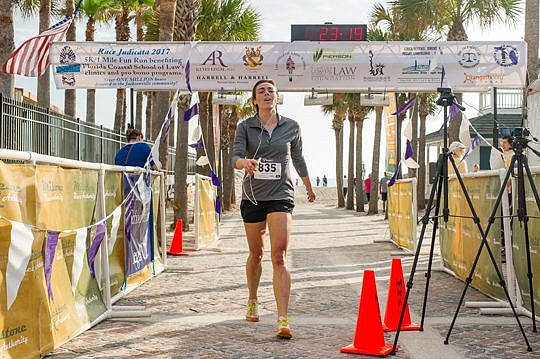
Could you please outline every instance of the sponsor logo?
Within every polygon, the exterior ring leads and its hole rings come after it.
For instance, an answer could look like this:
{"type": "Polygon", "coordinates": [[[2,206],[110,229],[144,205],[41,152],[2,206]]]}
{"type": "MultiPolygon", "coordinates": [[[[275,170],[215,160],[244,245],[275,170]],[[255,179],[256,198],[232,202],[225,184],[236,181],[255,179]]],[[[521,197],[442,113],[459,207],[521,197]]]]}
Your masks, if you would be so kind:
{"type": "Polygon", "coordinates": [[[215,50],[210,53],[206,59],[202,64],[203,65],[210,65],[215,66],[228,67],[228,66],[224,64],[222,57],[223,57],[223,52],[219,50],[215,50]]]}
{"type": "Polygon", "coordinates": [[[356,78],[355,73],[356,75],[357,67],[355,66],[333,65],[313,65],[311,72],[311,77],[313,81],[342,81],[355,80],[356,78]]]}
{"type": "Polygon", "coordinates": [[[263,60],[264,58],[261,52],[261,48],[260,46],[255,48],[253,47],[245,47],[245,54],[242,58],[244,65],[245,66],[251,69],[257,68],[263,64],[263,60]]]}
{"type": "Polygon", "coordinates": [[[407,46],[403,48],[402,55],[407,56],[433,56],[438,54],[436,53],[442,54],[442,51],[436,46],[407,46]]]}
{"type": "Polygon", "coordinates": [[[372,50],[369,50],[369,76],[364,76],[364,81],[371,82],[385,82],[390,81],[390,76],[384,76],[384,69],[386,65],[382,63],[374,63],[373,58],[374,58],[374,54],[372,50]]]}
{"type": "Polygon", "coordinates": [[[291,51],[283,53],[277,60],[275,66],[275,70],[280,70],[280,65],[285,67],[286,72],[278,73],[278,76],[287,76],[290,82],[292,82],[294,77],[303,77],[306,67],[304,58],[300,54],[291,51]]]}
{"type": "Polygon", "coordinates": [[[464,73],[464,79],[463,83],[468,84],[466,83],[471,83],[494,84],[502,84],[504,79],[504,75],[502,74],[495,74],[477,75],[466,73],[464,73]]]}
{"type": "Polygon", "coordinates": [[[375,76],[383,76],[384,74],[383,72],[385,65],[381,63],[375,64],[375,67],[373,64],[373,55],[374,57],[372,50],[369,50],[369,57],[370,69],[369,71],[370,75],[375,76]]]}
{"type": "Polygon", "coordinates": [[[440,74],[442,71],[442,67],[439,65],[434,68],[430,70],[432,65],[430,60],[426,60],[428,61],[424,63],[417,61],[419,60],[414,60],[414,63],[409,66],[402,69],[401,74],[404,75],[417,75],[436,74],[440,74]]]}
{"type": "Polygon", "coordinates": [[[471,68],[475,67],[479,64],[480,60],[480,52],[478,48],[474,46],[466,46],[459,51],[458,56],[458,63],[463,67],[467,68],[471,68]]]}
{"type": "Polygon", "coordinates": [[[230,75],[227,75],[227,72],[231,72],[234,70],[230,68],[226,64],[223,59],[223,52],[220,50],[214,50],[209,54],[201,65],[194,67],[195,73],[196,73],[195,78],[197,80],[223,81],[228,79],[230,75]]]}
{"type": "MultiPolygon", "coordinates": [[[[75,63],[76,59],[75,53],[70,46],[64,46],[61,51],[59,55],[59,61],[62,68],[75,71],[77,68],[69,66],[75,63]]],[[[76,81],[74,76],[72,72],[63,72],[61,79],[63,84],[71,87],[75,86],[76,81]]],[[[80,72],[80,67],[78,69],[80,72]]]]}
{"type": "Polygon", "coordinates": [[[317,48],[312,51],[312,58],[314,63],[327,62],[345,62],[353,60],[353,50],[349,49],[333,49],[321,48],[317,48]]]}
{"type": "Polygon", "coordinates": [[[518,64],[519,60],[519,53],[516,47],[509,45],[502,45],[494,48],[493,56],[497,64],[503,67],[510,67],[518,64]]]}

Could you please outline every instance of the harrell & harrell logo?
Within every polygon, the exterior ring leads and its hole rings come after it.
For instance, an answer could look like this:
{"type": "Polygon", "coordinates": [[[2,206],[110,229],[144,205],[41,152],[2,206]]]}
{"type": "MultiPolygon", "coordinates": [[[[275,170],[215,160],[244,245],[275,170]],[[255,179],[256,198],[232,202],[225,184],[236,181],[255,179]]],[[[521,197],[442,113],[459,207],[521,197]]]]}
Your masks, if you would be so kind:
{"type": "MultiPolygon", "coordinates": [[[[59,62],[63,65],[67,65],[75,63],[76,60],[76,56],[74,52],[71,48],[70,46],[64,46],[61,51],[59,57],[59,62]]],[[[75,84],[75,78],[73,74],[71,73],[65,73],[63,74],[62,75],[62,83],[69,86],[74,86],[75,84]]]]}
{"type": "Polygon", "coordinates": [[[222,61],[223,52],[219,50],[214,50],[206,59],[202,64],[203,65],[212,65],[214,66],[218,65],[222,67],[228,67],[228,66],[224,64],[223,59],[222,61]]]}
{"type": "Polygon", "coordinates": [[[242,58],[245,66],[252,69],[257,68],[257,67],[262,65],[264,57],[261,53],[261,48],[260,46],[256,48],[252,47],[245,47],[245,54],[242,58]]]}
{"type": "Polygon", "coordinates": [[[372,50],[369,50],[369,58],[370,68],[369,73],[373,76],[382,76],[384,75],[383,70],[385,66],[385,65],[380,63],[373,65],[373,55],[374,57],[372,50]]]}
{"type": "Polygon", "coordinates": [[[516,47],[509,45],[502,45],[494,48],[493,56],[497,64],[504,67],[508,67],[513,66],[518,64],[519,57],[519,53],[516,47]]]}
{"type": "Polygon", "coordinates": [[[466,46],[459,51],[458,56],[458,62],[461,66],[466,68],[470,68],[474,67],[478,65],[480,61],[480,52],[478,48],[473,46],[466,46]]]}

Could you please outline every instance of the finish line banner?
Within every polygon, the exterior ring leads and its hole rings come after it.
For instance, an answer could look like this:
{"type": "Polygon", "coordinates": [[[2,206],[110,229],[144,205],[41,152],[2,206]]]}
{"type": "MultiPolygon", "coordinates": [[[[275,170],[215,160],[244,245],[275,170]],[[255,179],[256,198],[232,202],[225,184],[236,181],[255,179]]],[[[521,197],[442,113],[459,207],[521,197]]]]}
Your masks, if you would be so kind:
{"type": "Polygon", "coordinates": [[[187,90],[186,75],[194,91],[206,90],[249,91],[255,82],[261,79],[274,79],[281,91],[357,91],[362,90],[432,92],[440,86],[444,68],[444,80],[441,86],[450,87],[457,92],[472,92],[485,91],[494,86],[508,88],[524,88],[527,52],[525,42],[351,42],[329,43],[307,42],[269,42],[191,43],[119,42],[106,43],[86,42],[52,43],[50,50],[50,56],[56,87],[60,89],[89,88],[124,88],[166,90],[187,90]],[[190,64],[189,75],[184,72],[188,59],[190,64]]]}

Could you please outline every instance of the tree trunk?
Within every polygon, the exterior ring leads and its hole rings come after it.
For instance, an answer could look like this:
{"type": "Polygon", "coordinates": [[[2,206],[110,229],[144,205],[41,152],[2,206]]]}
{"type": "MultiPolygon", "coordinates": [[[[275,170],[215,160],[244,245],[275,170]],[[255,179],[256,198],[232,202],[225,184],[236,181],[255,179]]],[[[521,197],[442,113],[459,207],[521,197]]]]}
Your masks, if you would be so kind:
{"type": "MultiPolygon", "coordinates": [[[[117,96],[116,101],[115,116],[114,129],[119,130],[122,134],[125,130],[126,112],[126,88],[117,89],[117,96]]],[[[129,10],[124,9],[115,16],[115,25],[116,41],[129,41],[130,32],[129,23],[129,10]]]]}
{"type": "MultiPolygon", "coordinates": [[[[13,6],[14,2],[11,0],[0,0],[0,24],[2,24],[0,31],[0,50],[0,64],[3,64],[8,58],[14,50],[14,37],[13,14],[13,6]]],[[[0,71],[0,93],[9,97],[13,97],[14,93],[14,75],[6,74],[2,71],[0,71]]]]}
{"type": "Polygon", "coordinates": [[[538,67],[539,45],[539,0],[526,0],[525,11],[525,32],[524,39],[528,46],[527,53],[527,70],[529,83],[538,78],[538,67]]]}
{"type": "MultiPolygon", "coordinates": [[[[136,128],[142,131],[142,120],[143,116],[142,112],[143,104],[143,91],[136,91],[136,104],[135,109],[136,113],[135,118],[135,128],[136,128]]],[[[141,12],[137,12],[135,20],[136,24],[136,31],[137,41],[141,42],[144,41],[144,25],[141,12]]]]}
{"type": "MultiPolygon", "coordinates": [[[[48,69],[38,78],[37,91],[37,95],[38,105],[46,108],[50,107],[50,70],[48,69]]],[[[50,27],[51,0],[39,0],[39,31],[40,33],[50,27]]]]}
{"type": "MultiPolygon", "coordinates": [[[[76,90],[73,89],[65,90],[64,111],[67,116],[76,117],[76,90]]],[[[76,19],[74,19],[71,24],[69,29],[68,29],[66,37],[66,41],[76,41],[76,19]]],[[[72,14],[74,11],[74,0],[66,0],[66,10],[65,8],[67,14],[72,14]]]]}
{"type": "MultiPolygon", "coordinates": [[[[87,89],[86,117],[85,121],[90,123],[95,124],[95,93],[96,95],[95,89],[87,89]]],[[[86,30],[86,41],[94,41],[95,25],[95,21],[92,16],[88,18],[86,30]]]]}
{"type": "Polygon", "coordinates": [[[145,115],[145,138],[149,140],[154,140],[152,137],[153,132],[152,129],[152,107],[153,102],[154,92],[151,91],[146,93],[147,99],[145,115]]]}
{"type": "MultiPolygon", "coordinates": [[[[419,103],[418,98],[413,108],[412,115],[410,119],[412,122],[412,137],[411,144],[413,151],[413,155],[412,157],[416,162],[418,158],[418,115],[419,103]]],[[[408,178],[416,177],[416,169],[410,168],[408,170],[408,178]]],[[[411,97],[419,95],[412,92],[411,97]]]]}
{"type": "MultiPolygon", "coordinates": [[[[160,0],[160,17],[159,40],[168,42],[173,41],[173,37],[176,5],[176,0],[160,0]]],[[[169,92],[163,91],[158,91],[155,97],[155,101],[152,107],[153,131],[154,138],[156,138],[166,117],[170,104],[170,99],[169,92]]],[[[167,158],[167,154],[169,139],[168,134],[164,136],[161,140],[162,145],[160,147],[160,162],[161,160],[163,170],[167,170],[168,161],[167,158]]]]}
{"type": "MultiPolygon", "coordinates": [[[[468,37],[462,22],[460,21],[454,21],[448,33],[447,41],[468,41],[468,37]]],[[[459,141],[459,131],[461,124],[462,116],[460,111],[448,125],[448,134],[449,144],[455,141],[459,141]]],[[[455,93],[456,101],[461,104],[463,97],[461,93],[455,93]]]]}
{"type": "MultiPolygon", "coordinates": [[[[199,118],[201,125],[201,133],[202,131],[207,156],[211,166],[215,166],[215,154],[214,145],[213,124],[212,103],[211,99],[212,93],[208,92],[199,92],[199,96],[200,100],[199,109],[200,109],[199,118]]],[[[207,176],[211,175],[210,174],[210,166],[205,166],[203,167],[198,167],[197,172],[207,176]]],[[[202,155],[204,151],[197,151],[202,155]]]]}
{"type": "Polygon", "coordinates": [[[355,137],[355,118],[349,112],[349,123],[350,127],[349,132],[348,155],[348,177],[347,186],[346,209],[351,210],[354,208],[354,176],[355,174],[354,169],[355,137]]]}
{"type": "MultiPolygon", "coordinates": [[[[425,193],[426,171],[426,116],[422,115],[420,118],[420,130],[418,148],[418,159],[417,163],[419,164],[417,179],[417,207],[419,210],[425,208],[425,193]]],[[[421,99],[422,102],[426,100],[421,99]]]]}
{"type": "Polygon", "coordinates": [[[126,89],[117,89],[116,101],[115,114],[114,129],[119,131],[122,134],[125,130],[125,122],[124,122],[126,107],[126,89]]]}
{"type": "Polygon", "coordinates": [[[188,200],[187,182],[188,164],[188,150],[189,128],[189,123],[183,120],[184,113],[188,109],[190,101],[190,95],[182,95],[179,100],[178,105],[178,123],[177,136],[174,179],[175,179],[173,210],[174,208],[174,215],[176,219],[182,219],[184,232],[185,231],[189,230],[189,221],[187,208],[188,200]]]}
{"type": "Polygon", "coordinates": [[[376,117],[375,128],[374,145],[372,163],[370,197],[368,214],[378,214],[378,193],[379,171],[380,152],[381,132],[382,117],[383,107],[375,107],[376,117]]]}
{"type": "Polygon", "coordinates": [[[356,201],[356,212],[364,212],[364,196],[362,166],[363,159],[362,156],[362,140],[363,118],[358,118],[356,124],[356,165],[355,176],[357,180],[356,183],[356,189],[355,193],[356,201]]]}
{"type": "Polygon", "coordinates": [[[231,162],[233,148],[234,146],[234,137],[237,121],[238,123],[238,117],[236,109],[232,108],[232,112],[230,114],[224,113],[221,124],[222,142],[222,155],[223,177],[222,175],[223,183],[223,208],[227,211],[232,209],[234,188],[234,168],[231,162]]]}
{"type": "Polygon", "coordinates": [[[336,184],[337,188],[338,208],[341,208],[345,206],[343,191],[343,132],[342,128],[338,129],[334,129],[335,133],[336,143],[336,184]]]}

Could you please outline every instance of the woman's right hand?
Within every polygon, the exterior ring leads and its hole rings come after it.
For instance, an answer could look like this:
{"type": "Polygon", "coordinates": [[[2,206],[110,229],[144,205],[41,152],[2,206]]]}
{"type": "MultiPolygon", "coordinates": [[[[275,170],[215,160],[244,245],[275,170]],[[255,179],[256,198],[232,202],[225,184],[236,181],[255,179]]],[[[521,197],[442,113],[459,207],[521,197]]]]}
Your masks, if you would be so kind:
{"type": "Polygon", "coordinates": [[[247,175],[253,175],[258,165],[258,160],[252,159],[243,159],[242,162],[242,166],[245,171],[249,174],[247,175]]]}

